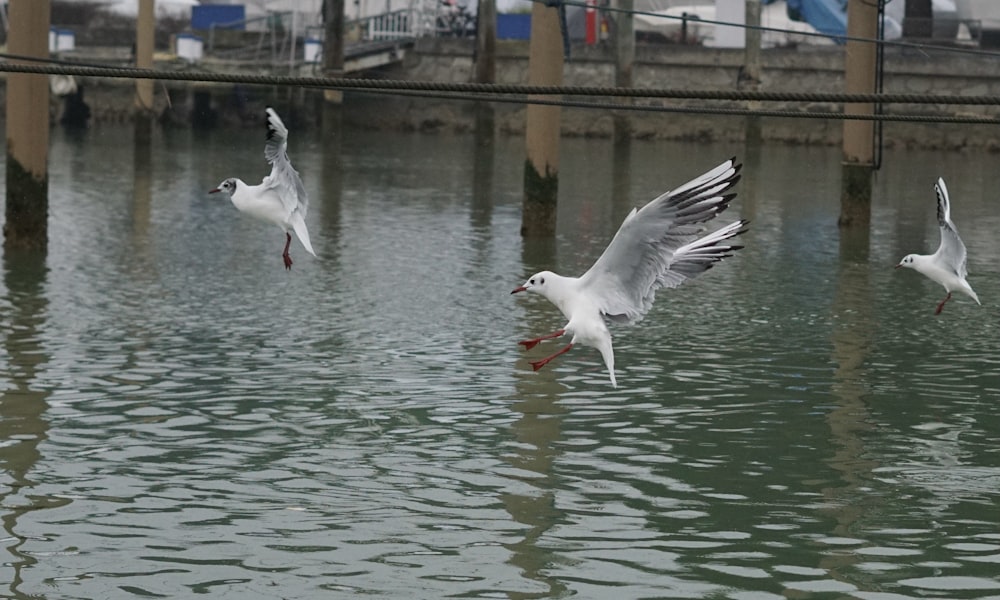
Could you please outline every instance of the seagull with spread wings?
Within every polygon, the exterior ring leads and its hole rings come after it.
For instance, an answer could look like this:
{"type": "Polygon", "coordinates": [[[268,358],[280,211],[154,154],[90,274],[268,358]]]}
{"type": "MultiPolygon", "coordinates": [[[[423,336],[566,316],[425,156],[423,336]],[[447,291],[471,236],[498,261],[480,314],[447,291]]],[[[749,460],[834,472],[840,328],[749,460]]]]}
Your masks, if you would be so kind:
{"type": "Polygon", "coordinates": [[[562,328],[551,334],[520,342],[528,350],[544,340],[572,334],[570,343],[552,355],[531,363],[536,371],[578,343],[598,349],[608,369],[612,385],[616,387],[613,346],[607,322],[636,323],[651,309],[657,289],[674,288],[707,270],[742,247],[728,241],[747,230],[748,220],[738,220],[704,236],[701,225],[725,210],[736,195],[728,191],[739,181],[741,167],[733,158],[687,183],[656,198],[641,208],[632,210],[604,252],[589,270],[580,277],[566,277],[547,271],[538,272],[510,293],[531,292],[540,294],[557,306],[569,321],[562,328]]]}
{"type": "Polygon", "coordinates": [[[208,193],[226,192],[237,209],[257,219],[277,225],[285,232],[286,240],[282,256],[286,270],[290,269],[293,263],[289,253],[291,238],[290,230],[294,231],[304,248],[315,257],[304,218],[308,209],[308,197],[298,173],[292,166],[287,154],[287,144],[288,130],[272,107],[266,107],[267,133],[264,156],[272,166],[271,172],[260,184],[253,186],[248,185],[238,178],[228,178],[208,193]]]}
{"type": "Polygon", "coordinates": [[[937,200],[937,217],[940,229],[941,244],[933,255],[908,254],[896,265],[897,269],[901,267],[911,268],[923,274],[932,280],[942,285],[947,290],[947,296],[936,306],[935,315],[941,314],[946,302],[951,299],[953,291],[961,292],[969,296],[981,305],[976,293],[967,281],[967,251],[950,216],[950,203],[949,194],[943,178],[939,178],[935,185],[937,200]]]}

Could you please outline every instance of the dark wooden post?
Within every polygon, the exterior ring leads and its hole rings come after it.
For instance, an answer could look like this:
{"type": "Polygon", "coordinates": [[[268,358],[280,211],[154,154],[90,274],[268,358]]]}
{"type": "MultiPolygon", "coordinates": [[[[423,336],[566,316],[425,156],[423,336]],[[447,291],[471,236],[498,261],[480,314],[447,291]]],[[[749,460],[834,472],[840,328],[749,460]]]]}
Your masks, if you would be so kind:
{"type": "MultiPolygon", "coordinates": [[[[155,24],[154,0],[139,0],[136,24],[135,63],[137,68],[149,69],[153,67],[155,24]]],[[[134,136],[137,144],[150,143],[154,104],[154,80],[137,79],[135,83],[134,122],[134,136]]]]}
{"type": "MultiPolygon", "coordinates": [[[[323,10],[324,26],[323,55],[323,72],[326,77],[342,77],[344,73],[344,62],[345,58],[344,51],[344,12],[345,8],[344,0],[324,0],[323,10]]],[[[324,98],[327,103],[341,104],[342,100],[342,92],[338,90],[324,90],[324,98]]]]}
{"type": "MultiPolygon", "coordinates": [[[[7,77],[6,133],[7,138],[6,187],[6,222],[4,228],[4,249],[36,249],[44,251],[47,247],[47,193],[48,189],[47,158],[49,139],[49,78],[44,75],[10,73],[7,77]]],[[[12,0],[9,6],[10,25],[7,50],[12,54],[47,58],[49,54],[48,41],[50,22],[50,0],[12,0]]]]}
{"type": "MultiPolygon", "coordinates": [[[[527,237],[554,236],[556,227],[561,107],[529,104],[526,109],[526,146],[527,156],[524,172],[524,189],[521,234],[527,237]]],[[[531,30],[529,46],[529,66],[528,85],[562,85],[564,60],[558,10],[535,2],[532,7],[531,30]]]]}
{"type": "MultiPolygon", "coordinates": [[[[476,46],[473,79],[475,83],[494,83],[496,79],[496,45],[497,23],[496,0],[479,0],[477,12],[476,46]]],[[[477,145],[492,145],[495,127],[495,118],[493,107],[487,102],[475,102],[475,134],[477,145]]]]}
{"type": "MultiPolygon", "coordinates": [[[[741,88],[746,90],[755,92],[759,90],[761,81],[761,32],[758,28],[761,24],[761,0],[745,0],[745,20],[747,27],[745,31],[744,60],[741,88]]],[[[759,145],[761,141],[761,128],[760,117],[754,116],[747,116],[745,126],[745,143],[749,146],[759,145]]],[[[745,104],[748,110],[759,110],[761,106],[760,101],[749,101],[745,104]]]]}
{"type": "MultiPolygon", "coordinates": [[[[631,88],[633,84],[633,72],[635,56],[635,33],[633,16],[631,12],[634,7],[634,0],[617,0],[617,6],[621,12],[616,12],[614,20],[615,28],[614,36],[615,40],[615,86],[622,88],[631,88]]],[[[614,131],[613,135],[615,144],[621,144],[630,140],[632,131],[631,122],[628,111],[624,110],[615,114],[613,118],[614,131]]],[[[627,105],[631,103],[631,98],[621,98],[620,103],[627,105]]]]}
{"type": "MultiPolygon", "coordinates": [[[[840,227],[853,226],[868,227],[870,220],[872,177],[874,155],[873,142],[874,131],[873,120],[845,120],[843,128],[843,154],[840,227]]],[[[849,40],[846,44],[845,74],[846,94],[869,94],[875,91],[876,46],[873,42],[849,40]]],[[[878,4],[865,0],[848,0],[848,37],[874,39],[877,35],[878,4]]],[[[845,105],[845,114],[872,115],[875,107],[870,103],[855,103],[845,105]]]]}

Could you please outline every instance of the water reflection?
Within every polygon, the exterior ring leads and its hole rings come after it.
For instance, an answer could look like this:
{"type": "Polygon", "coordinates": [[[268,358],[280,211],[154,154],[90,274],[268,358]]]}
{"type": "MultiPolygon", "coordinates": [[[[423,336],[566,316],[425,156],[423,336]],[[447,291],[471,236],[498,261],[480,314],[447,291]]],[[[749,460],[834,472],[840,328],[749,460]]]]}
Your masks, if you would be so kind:
{"type": "MultiPolygon", "coordinates": [[[[831,340],[834,369],[831,390],[836,404],[826,413],[834,454],[826,461],[839,475],[839,485],[825,488],[823,492],[827,500],[827,512],[833,516],[836,523],[829,536],[835,546],[851,547],[862,542],[853,538],[860,522],[871,512],[873,503],[880,500],[864,491],[872,479],[872,471],[878,464],[869,458],[864,436],[871,429],[866,401],[868,392],[865,362],[871,350],[876,324],[873,312],[873,295],[870,282],[869,249],[870,237],[868,228],[840,229],[839,245],[840,258],[832,307],[833,325],[831,340]]],[[[848,568],[860,559],[855,552],[834,549],[824,554],[821,566],[838,579],[843,579],[848,568]]]]}
{"type": "MultiPolygon", "coordinates": [[[[917,247],[922,240],[898,240],[900,220],[937,235],[926,183],[915,175],[939,165],[936,155],[887,157],[893,186],[878,193],[871,239],[838,238],[839,150],[832,148],[747,147],[735,210],[755,219],[739,256],[689,285],[663,294],[641,326],[614,330],[625,374],[613,394],[597,352],[580,348],[536,374],[527,363],[562,342],[523,351],[516,342],[562,326],[560,312],[543,298],[509,296],[510,289],[544,267],[578,275],[601,253],[628,210],[739,152],[727,144],[634,142],[626,153],[601,140],[566,140],[558,238],[522,240],[519,234],[523,156],[522,140],[498,137],[493,151],[479,150],[471,137],[348,132],[338,145],[326,136],[295,136],[294,156],[316,209],[308,215],[321,256],[288,273],[273,261],[273,233],[203,194],[225,174],[260,173],[260,130],[156,134],[148,154],[134,146],[131,129],[104,127],[77,141],[56,136],[53,143],[50,266],[9,263],[0,284],[0,361],[14,364],[2,390],[3,533],[14,597],[188,596],[203,592],[229,598],[316,597],[331,589],[387,597],[724,597],[737,599],[893,594],[977,598],[998,581],[996,430],[1000,429],[1000,369],[992,308],[961,305],[937,320],[918,300],[932,289],[919,280],[894,279],[895,246],[917,247]],[[110,177],[92,164],[134,165],[134,174],[110,177]],[[74,499],[60,510],[32,510],[53,498],[74,499]]],[[[970,248],[992,247],[999,222],[990,194],[965,188],[963,233],[970,248]]],[[[1000,266],[978,252],[972,258],[983,298],[1000,296],[1000,266]]],[[[948,164],[959,182],[967,159],[948,164]]]]}
{"type": "Polygon", "coordinates": [[[48,438],[49,424],[45,417],[48,407],[48,393],[37,385],[36,378],[48,359],[42,340],[48,306],[45,294],[47,271],[44,253],[7,250],[3,262],[6,297],[0,299],[5,317],[2,330],[7,380],[0,397],[0,464],[3,468],[3,485],[0,489],[0,503],[5,509],[0,517],[6,536],[4,542],[11,559],[1,562],[12,571],[8,576],[10,597],[25,598],[31,596],[20,591],[23,571],[37,562],[31,554],[21,550],[27,538],[18,528],[19,519],[27,512],[63,504],[67,501],[41,498],[30,494],[36,483],[30,475],[42,456],[38,446],[48,438]]]}
{"type": "Polygon", "coordinates": [[[520,416],[511,427],[513,438],[513,451],[504,455],[513,470],[511,476],[518,480],[520,485],[512,486],[517,491],[501,493],[503,505],[514,521],[525,526],[522,538],[506,546],[512,552],[509,563],[518,568],[524,578],[542,584],[538,592],[511,590],[508,597],[521,599],[562,597],[567,588],[563,583],[549,575],[547,570],[551,562],[551,554],[541,543],[542,538],[562,517],[562,512],[554,505],[557,492],[553,467],[560,455],[558,444],[561,439],[562,417],[566,410],[555,401],[566,388],[553,380],[521,379],[518,383],[519,399],[510,408],[520,416]]]}

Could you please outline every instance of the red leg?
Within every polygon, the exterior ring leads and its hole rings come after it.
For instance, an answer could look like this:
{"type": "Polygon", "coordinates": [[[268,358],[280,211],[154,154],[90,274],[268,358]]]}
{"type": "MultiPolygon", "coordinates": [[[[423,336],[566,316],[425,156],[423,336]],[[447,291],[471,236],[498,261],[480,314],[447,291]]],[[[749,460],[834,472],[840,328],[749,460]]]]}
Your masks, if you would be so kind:
{"type": "Polygon", "coordinates": [[[555,338],[559,337],[565,334],[565,330],[561,329],[557,331],[537,338],[536,338],[519,342],[519,345],[523,345],[525,348],[525,350],[529,350],[535,346],[541,341],[555,338]]]}
{"type": "Polygon", "coordinates": [[[939,303],[935,311],[935,315],[939,315],[942,311],[946,302],[952,298],[952,294],[949,292],[944,300],[939,303]]]}
{"type": "Polygon", "coordinates": [[[573,347],[573,343],[571,343],[566,346],[555,353],[549,356],[538,361],[534,361],[530,363],[533,367],[535,372],[543,367],[549,362],[555,358],[569,351],[573,347]]]}
{"type": "Polygon", "coordinates": [[[289,250],[291,239],[290,233],[286,232],[286,242],[282,256],[286,270],[290,269],[293,263],[291,258],[289,254],[289,250]]]}

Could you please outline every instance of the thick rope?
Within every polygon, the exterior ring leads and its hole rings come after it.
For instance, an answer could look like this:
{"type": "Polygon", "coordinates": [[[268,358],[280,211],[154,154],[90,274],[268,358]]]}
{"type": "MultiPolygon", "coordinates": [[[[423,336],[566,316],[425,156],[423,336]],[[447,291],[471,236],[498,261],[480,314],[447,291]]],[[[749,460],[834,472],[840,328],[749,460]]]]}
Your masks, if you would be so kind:
{"type": "Polygon", "coordinates": [[[16,64],[18,63],[0,63],[0,72],[97,77],[258,85],[276,85],[345,90],[372,90],[393,91],[397,90],[508,95],[554,95],[732,101],[790,102],[813,103],[896,103],[981,106],[1000,106],[1000,96],[974,95],[936,95],[899,93],[877,94],[859,94],[733,90],[689,90],[658,88],[623,88],[607,86],[553,86],[514,84],[443,82],[378,79],[333,78],[177,71],[115,67],[16,64]]]}
{"type": "Polygon", "coordinates": [[[535,97],[523,97],[497,96],[485,94],[442,93],[405,90],[377,90],[373,89],[356,92],[360,94],[389,95],[469,101],[546,105],[573,108],[624,111],[721,115],[725,116],[790,118],[932,123],[1000,125],[1000,118],[971,116],[894,114],[848,114],[840,112],[828,112],[785,110],[758,110],[735,107],[703,107],[632,104],[627,105],[618,103],[544,99],[535,97]]]}

